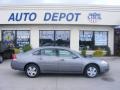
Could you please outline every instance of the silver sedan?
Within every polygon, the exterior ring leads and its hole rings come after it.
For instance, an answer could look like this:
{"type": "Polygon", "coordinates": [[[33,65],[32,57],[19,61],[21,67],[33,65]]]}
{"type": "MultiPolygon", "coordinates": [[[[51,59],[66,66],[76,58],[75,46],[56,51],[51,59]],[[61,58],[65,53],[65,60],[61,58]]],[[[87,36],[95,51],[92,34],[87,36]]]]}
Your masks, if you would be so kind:
{"type": "Polygon", "coordinates": [[[21,53],[17,55],[13,55],[13,60],[11,61],[11,65],[12,69],[17,70],[25,71],[25,73],[28,77],[32,78],[36,77],[40,75],[40,73],[74,73],[83,74],[88,77],[92,78],[97,76],[99,73],[103,73],[108,71],[109,70],[109,66],[107,62],[105,61],[96,59],[91,57],[91,58],[86,57],[86,58],[81,56],[78,52],[71,50],[67,48],[59,47],[40,47],[42,48],[34,49],[25,53],[21,53]]]}

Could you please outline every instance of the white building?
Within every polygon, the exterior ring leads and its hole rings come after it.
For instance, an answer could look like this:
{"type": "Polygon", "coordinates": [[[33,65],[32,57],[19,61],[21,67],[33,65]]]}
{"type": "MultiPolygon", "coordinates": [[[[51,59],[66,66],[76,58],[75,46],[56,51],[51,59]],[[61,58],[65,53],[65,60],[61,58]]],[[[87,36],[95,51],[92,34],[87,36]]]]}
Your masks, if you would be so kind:
{"type": "Polygon", "coordinates": [[[86,46],[88,50],[88,51],[92,51],[99,47],[104,49],[109,46],[113,55],[116,50],[120,50],[120,45],[118,42],[120,41],[119,32],[119,28],[114,28],[119,25],[120,25],[120,7],[118,6],[104,6],[96,5],[98,6],[92,5],[40,5],[38,6],[0,6],[0,32],[1,34],[0,39],[5,43],[14,43],[15,46],[20,47],[24,45],[24,44],[28,44],[30,43],[33,48],[37,48],[37,47],[50,45],[63,46],[70,47],[71,49],[79,51],[80,50],[84,47],[86,46]]]}

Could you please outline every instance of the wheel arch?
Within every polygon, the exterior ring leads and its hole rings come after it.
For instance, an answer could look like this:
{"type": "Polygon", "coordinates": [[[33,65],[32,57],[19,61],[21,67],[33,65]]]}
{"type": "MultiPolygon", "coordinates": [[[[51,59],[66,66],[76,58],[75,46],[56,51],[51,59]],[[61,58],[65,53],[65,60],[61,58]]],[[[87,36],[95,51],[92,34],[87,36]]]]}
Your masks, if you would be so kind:
{"type": "Polygon", "coordinates": [[[89,65],[95,65],[98,69],[98,73],[100,73],[100,66],[98,64],[94,63],[90,63],[86,65],[83,70],[83,74],[85,74],[85,71],[89,65]]]}
{"type": "Polygon", "coordinates": [[[40,70],[40,66],[36,63],[34,62],[31,62],[27,63],[24,67],[24,72],[26,68],[26,67],[31,64],[33,64],[39,67],[39,71],[40,70]]]}

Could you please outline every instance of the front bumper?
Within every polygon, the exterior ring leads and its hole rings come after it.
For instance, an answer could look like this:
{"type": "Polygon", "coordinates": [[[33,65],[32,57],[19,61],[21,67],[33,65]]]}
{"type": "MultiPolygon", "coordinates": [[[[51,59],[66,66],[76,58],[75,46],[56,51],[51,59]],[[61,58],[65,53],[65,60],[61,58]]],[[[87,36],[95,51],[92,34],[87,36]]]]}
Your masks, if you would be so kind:
{"type": "Polygon", "coordinates": [[[103,65],[101,68],[101,73],[104,73],[109,71],[109,65],[107,64],[108,65],[103,65]]]}

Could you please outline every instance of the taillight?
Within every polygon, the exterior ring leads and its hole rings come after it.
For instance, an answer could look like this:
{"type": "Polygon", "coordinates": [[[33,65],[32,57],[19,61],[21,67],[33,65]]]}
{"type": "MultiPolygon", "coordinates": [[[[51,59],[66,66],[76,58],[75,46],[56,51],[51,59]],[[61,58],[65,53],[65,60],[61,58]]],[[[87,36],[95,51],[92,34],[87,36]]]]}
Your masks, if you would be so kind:
{"type": "Polygon", "coordinates": [[[15,61],[16,59],[16,54],[13,54],[12,56],[12,60],[15,61]]]}

